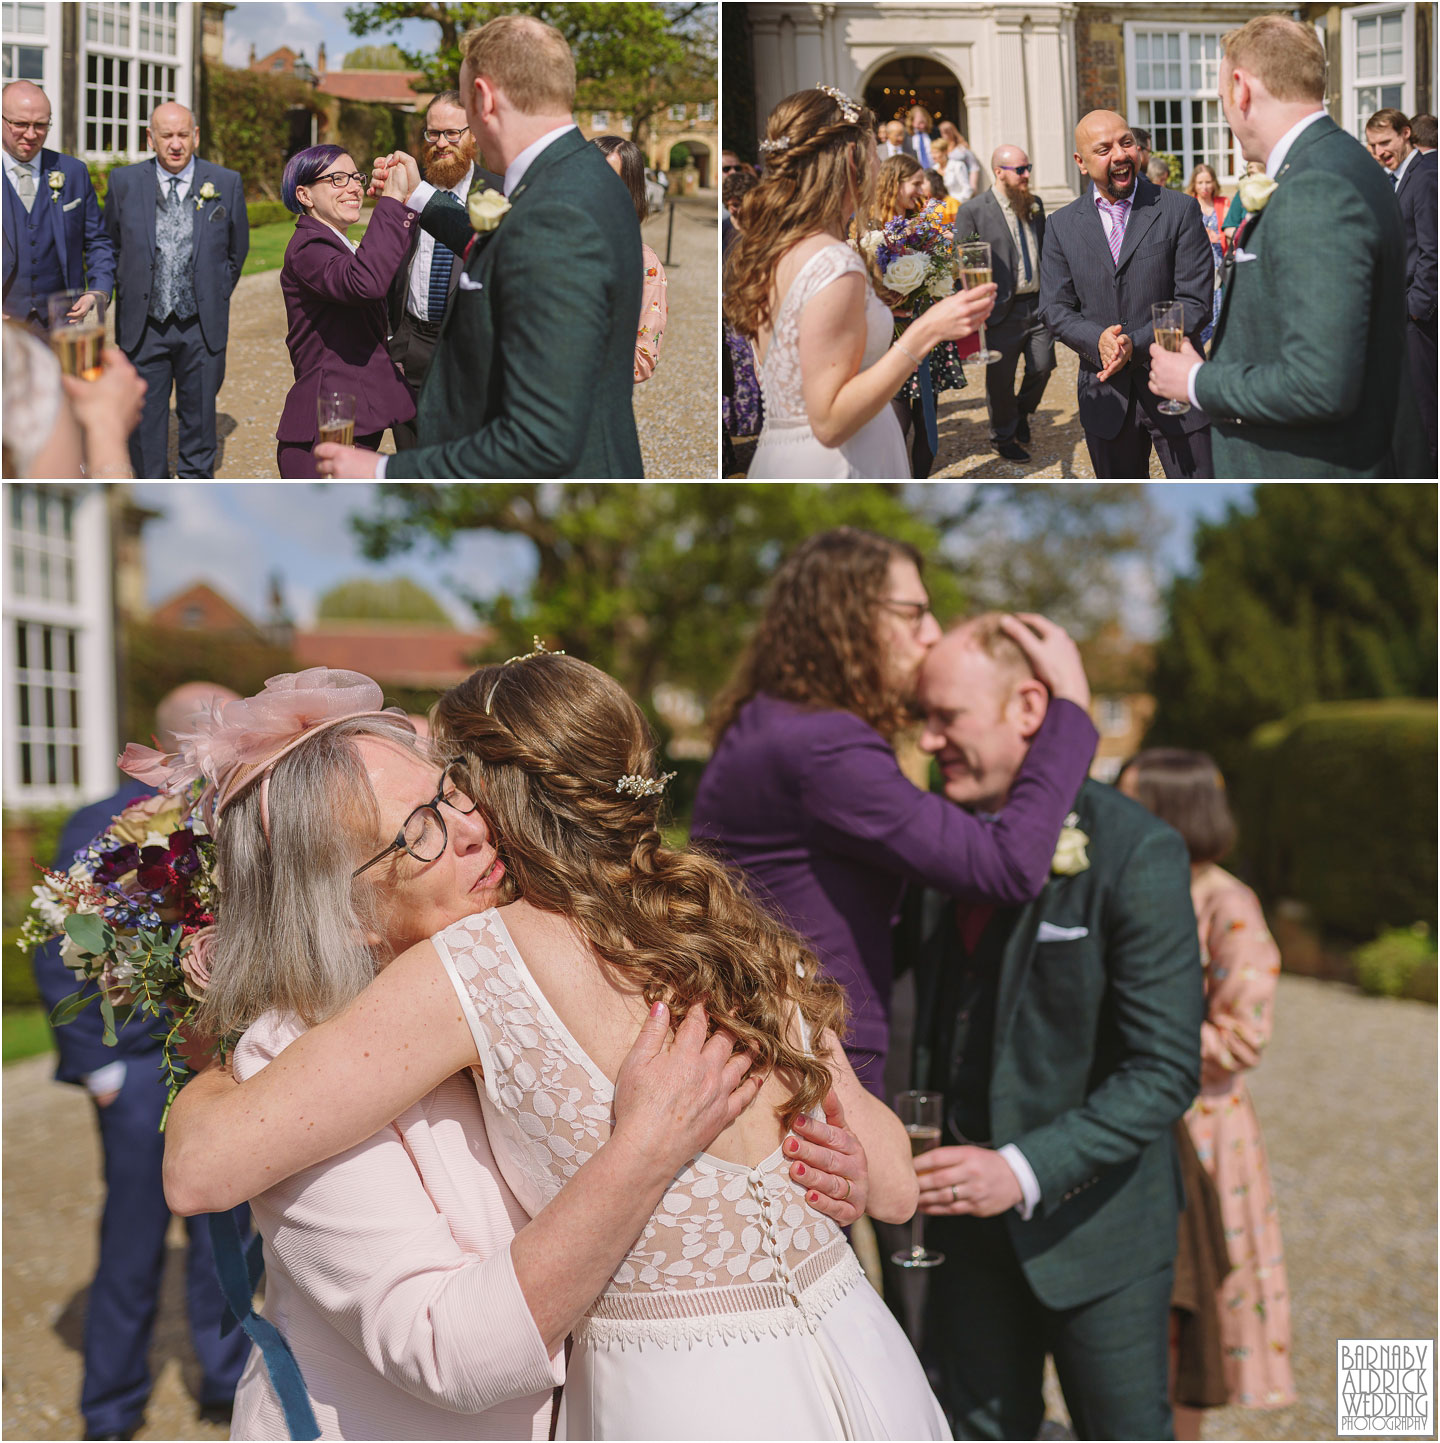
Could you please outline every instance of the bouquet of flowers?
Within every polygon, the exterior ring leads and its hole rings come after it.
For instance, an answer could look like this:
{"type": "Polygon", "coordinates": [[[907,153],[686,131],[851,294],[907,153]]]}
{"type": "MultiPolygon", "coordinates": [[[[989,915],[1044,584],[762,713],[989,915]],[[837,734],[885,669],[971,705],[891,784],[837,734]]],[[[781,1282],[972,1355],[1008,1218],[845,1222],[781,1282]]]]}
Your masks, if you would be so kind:
{"type": "Polygon", "coordinates": [[[115,1044],[117,1008],[128,1011],[127,1022],[148,1014],[165,1029],[163,1066],[169,1091],[166,1109],[190,1074],[182,1052],[188,1041],[183,1029],[191,1021],[208,978],[205,953],[216,900],[213,839],[195,808],[202,788],[197,781],[182,794],[146,796],[131,803],[101,833],[76,854],[67,872],[44,869],[18,943],[23,949],[62,938],[61,956],[82,988],[56,1005],[49,1019],[54,1027],[70,1022],[98,998],[107,1044],[115,1044]],[[86,981],[98,984],[94,990],[84,991],[86,981]]]}
{"type": "Polygon", "coordinates": [[[890,295],[891,309],[918,313],[954,291],[954,228],[944,223],[942,206],[932,201],[913,216],[897,216],[878,229],[868,231],[859,237],[858,247],[875,272],[880,284],[890,295]]]}

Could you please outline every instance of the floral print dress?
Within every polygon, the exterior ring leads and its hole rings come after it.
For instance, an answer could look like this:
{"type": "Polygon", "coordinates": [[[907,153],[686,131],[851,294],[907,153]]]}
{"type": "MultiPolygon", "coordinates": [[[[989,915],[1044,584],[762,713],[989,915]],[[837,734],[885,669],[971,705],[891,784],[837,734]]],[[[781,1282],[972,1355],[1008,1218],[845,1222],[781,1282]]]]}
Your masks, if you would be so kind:
{"type": "Polygon", "coordinates": [[[652,248],[642,243],[644,274],[641,315],[637,335],[633,379],[637,384],[651,378],[658,363],[660,348],[668,316],[667,279],[659,258],[652,248]]]}
{"type": "Polygon", "coordinates": [[[1221,1287],[1219,1299],[1225,1373],[1232,1404],[1256,1408],[1280,1408],[1296,1401],[1290,1361],[1290,1305],[1278,1215],[1260,1128],[1243,1073],[1256,1065],[1271,1032],[1274,996],[1280,968],[1279,955],[1255,893],[1221,869],[1212,865],[1198,871],[1191,885],[1205,972],[1207,1012],[1201,1035],[1202,1090],[1184,1118],[1200,1159],[1216,1183],[1233,1271],[1221,1287]]]}

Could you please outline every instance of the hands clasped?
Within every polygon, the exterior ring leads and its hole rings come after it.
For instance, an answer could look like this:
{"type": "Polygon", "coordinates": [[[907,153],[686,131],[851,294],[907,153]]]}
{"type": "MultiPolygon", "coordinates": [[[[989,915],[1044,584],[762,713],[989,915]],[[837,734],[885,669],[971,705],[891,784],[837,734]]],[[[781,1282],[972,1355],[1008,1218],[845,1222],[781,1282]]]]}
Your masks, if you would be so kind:
{"type": "Polygon", "coordinates": [[[1023,1201],[1023,1194],[1019,1181],[1004,1158],[992,1149],[966,1145],[933,1149],[916,1157],[913,1162],[920,1182],[919,1211],[930,1216],[954,1216],[969,1215],[986,1217],[999,1215],[1023,1201]]]}
{"type": "Polygon", "coordinates": [[[417,161],[406,152],[396,150],[386,157],[376,157],[373,165],[371,182],[368,193],[373,197],[388,196],[404,202],[419,184],[421,177],[417,161]]]}
{"type": "Polygon", "coordinates": [[[1099,349],[1102,368],[1097,375],[1098,380],[1107,380],[1125,366],[1133,357],[1133,342],[1131,337],[1123,332],[1118,323],[1101,332],[1099,339],[1099,349]]]}

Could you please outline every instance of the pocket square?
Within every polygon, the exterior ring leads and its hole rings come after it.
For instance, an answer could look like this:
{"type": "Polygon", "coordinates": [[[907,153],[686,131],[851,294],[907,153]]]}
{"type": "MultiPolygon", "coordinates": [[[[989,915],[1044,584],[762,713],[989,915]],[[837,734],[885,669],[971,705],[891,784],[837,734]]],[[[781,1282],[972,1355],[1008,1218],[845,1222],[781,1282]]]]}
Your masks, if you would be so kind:
{"type": "Polygon", "coordinates": [[[462,271],[459,276],[458,281],[458,285],[459,289],[467,291],[479,291],[483,289],[483,284],[477,281],[473,281],[462,271]]]}
{"type": "Polygon", "coordinates": [[[1247,252],[1242,248],[1238,248],[1235,253],[1234,260],[1236,264],[1253,261],[1259,259],[1258,254],[1247,252]]]}
{"type": "Polygon", "coordinates": [[[61,210],[68,212],[83,204],[85,197],[80,197],[73,201],[63,205],[61,210]]]}
{"type": "Polygon", "coordinates": [[[1088,928],[1084,926],[1072,927],[1065,927],[1042,921],[1039,926],[1036,940],[1041,943],[1077,940],[1088,936],[1088,928]]]}

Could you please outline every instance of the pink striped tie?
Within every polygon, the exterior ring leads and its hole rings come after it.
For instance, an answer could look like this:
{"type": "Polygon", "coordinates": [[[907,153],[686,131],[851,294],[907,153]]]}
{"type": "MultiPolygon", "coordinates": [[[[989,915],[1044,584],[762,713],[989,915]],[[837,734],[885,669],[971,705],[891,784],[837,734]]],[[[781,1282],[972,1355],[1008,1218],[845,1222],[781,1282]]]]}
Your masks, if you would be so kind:
{"type": "Polygon", "coordinates": [[[1110,215],[1110,226],[1108,241],[1114,262],[1118,266],[1119,255],[1123,243],[1126,220],[1131,201],[1127,200],[1118,201],[1112,204],[1100,198],[1096,204],[1110,215]]]}

